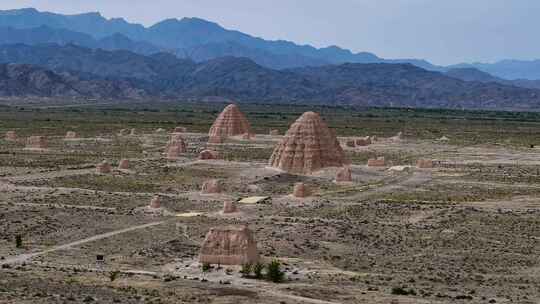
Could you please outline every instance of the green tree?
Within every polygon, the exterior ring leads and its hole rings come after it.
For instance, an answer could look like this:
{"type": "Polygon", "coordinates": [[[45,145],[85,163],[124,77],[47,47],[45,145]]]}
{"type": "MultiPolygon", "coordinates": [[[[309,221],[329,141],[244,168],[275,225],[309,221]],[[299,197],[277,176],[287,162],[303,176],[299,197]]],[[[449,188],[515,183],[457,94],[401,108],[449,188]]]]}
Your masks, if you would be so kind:
{"type": "Polygon", "coordinates": [[[212,267],[210,263],[203,263],[202,266],[202,271],[205,273],[210,271],[212,267]]]}
{"type": "Polygon", "coordinates": [[[253,267],[253,271],[256,279],[262,279],[263,277],[262,271],[263,271],[265,267],[263,263],[257,262],[253,267]]]}
{"type": "Polygon", "coordinates": [[[23,244],[22,237],[21,235],[16,235],[15,239],[16,247],[17,248],[22,248],[22,242],[23,244]]]}
{"type": "Polygon", "coordinates": [[[281,272],[281,267],[280,263],[277,259],[273,259],[267,266],[267,271],[266,276],[268,280],[273,282],[275,283],[279,283],[283,281],[284,279],[285,274],[282,270],[281,272]]]}

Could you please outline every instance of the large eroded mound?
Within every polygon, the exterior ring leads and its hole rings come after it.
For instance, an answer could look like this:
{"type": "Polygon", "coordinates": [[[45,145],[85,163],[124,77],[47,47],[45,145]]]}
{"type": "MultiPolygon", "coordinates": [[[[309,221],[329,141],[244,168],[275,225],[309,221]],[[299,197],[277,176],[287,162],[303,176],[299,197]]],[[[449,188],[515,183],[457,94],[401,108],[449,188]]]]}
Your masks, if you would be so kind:
{"type": "Polygon", "coordinates": [[[201,248],[199,258],[200,263],[218,264],[225,265],[242,265],[248,263],[256,263],[259,259],[256,242],[254,238],[253,233],[246,225],[241,227],[216,227],[211,229],[206,236],[201,248]]]}
{"type": "Polygon", "coordinates": [[[227,137],[251,133],[251,128],[249,123],[247,119],[244,115],[239,109],[237,105],[231,104],[226,107],[220,114],[211,127],[209,133],[209,142],[214,143],[220,143],[224,141],[227,137]]]}
{"type": "Polygon", "coordinates": [[[339,167],[346,163],[345,155],[336,137],[317,113],[313,112],[306,112],[293,123],[279,144],[274,150],[269,162],[269,165],[291,173],[304,174],[308,174],[326,167],[339,167]]]}

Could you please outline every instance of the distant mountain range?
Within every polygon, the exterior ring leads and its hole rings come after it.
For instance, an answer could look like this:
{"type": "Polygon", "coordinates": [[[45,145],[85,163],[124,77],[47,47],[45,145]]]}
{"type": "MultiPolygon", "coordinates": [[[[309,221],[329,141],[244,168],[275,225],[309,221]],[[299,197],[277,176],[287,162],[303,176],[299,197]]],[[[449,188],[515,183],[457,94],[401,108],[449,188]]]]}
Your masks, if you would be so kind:
{"type": "Polygon", "coordinates": [[[61,97],[65,98],[78,97],[101,98],[140,98],[144,96],[145,92],[133,87],[128,83],[120,80],[88,79],[84,79],[80,78],[75,74],[64,73],[60,74],[43,68],[30,65],[18,64],[0,64],[0,96],[26,96],[49,97],[61,97]]]}
{"type": "Polygon", "coordinates": [[[447,67],[447,69],[458,68],[475,68],[484,72],[494,75],[494,76],[510,80],[540,80],[540,60],[533,60],[529,61],[519,60],[503,60],[495,63],[474,63],[470,64],[464,63],[447,67]]]}
{"type": "Polygon", "coordinates": [[[121,34],[117,33],[96,40],[93,36],[86,34],[63,29],[56,29],[43,25],[35,28],[18,29],[10,27],[0,27],[0,45],[17,44],[37,45],[40,44],[60,44],[58,45],[74,44],[90,48],[99,48],[107,50],[127,50],[142,54],[151,54],[163,51],[164,50],[146,42],[140,42],[134,41],[121,34]]]}
{"type": "Polygon", "coordinates": [[[335,105],[494,109],[540,109],[540,90],[528,89],[493,82],[465,81],[450,77],[442,73],[425,70],[410,64],[347,64],[277,70],[264,67],[246,58],[224,57],[199,63],[166,53],[160,53],[147,56],[123,50],[110,51],[86,48],[70,44],[63,46],[52,44],[31,46],[20,44],[0,46],[0,62],[5,71],[0,74],[0,96],[76,96],[110,98],[134,98],[153,97],[169,99],[218,100],[233,100],[241,102],[286,103],[311,103],[335,105]]]}
{"type": "Polygon", "coordinates": [[[448,67],[435,66],[424,60],[406,59],[382,59],[371,53],[353,53],[335,46],[319,49],[286,41],[269,41],[239,32],[225,29],[217,24],[196,18],[169,19],[148,27],[129,23],[122,19],[107,19],[96,13],[73,15],[63,15],[38,11],[34,9],[0,11],[0,96],[21,96],[132,99],[150,98],[191,100],[233,100],[241,102],[290,103],[311,103],[337,105],[445,108],[500,109],[540,110],[540,81],[523,79],[509,80],[497,75],[504,73],[518,76],[526,72],[528,76],[535,76],[535,64],[504,62],[504,70],[498,69],[497,64],[465,64],[448,67]]]}
{"type": "Polygon", "coordinates": [[[540,89],[540,80],[534,80],[522,79],[510,80],[499,78],[475,68],[471,67],[465,67],[461,68],[450,68],[444,73],[448,76],[466,81],[474,81],[487,83],[491,82],[514,86],[526,88],[536,89],[540,89]]]}
{"type": "Polygon", "coordinates": [[[122,49],[147,55],[159,52],[167,52],[198,62],[226,56],[244,57],[249,58],[258,64],[269,68],[278,69],[346,63],[409,63],[428,70],[444,72],[456,68],[474,68],[503,79],[540,79],[540,60],[526,61],[506,60],[491,64],[480,63],[462,64],[446,67],[434,65],[424,60],[412,59],[384,59],[368,52],[355,53],[335,46],[317,48],[307,45],[299,45],[292,42],[280,40],[272,41],[261,39],[238,31],[228,30],[215,23],[197,18],[167,19],[147,28],[139,24],[130,23],[121,18],[106,19],[97,12],[74,15],[65,15],[47,12],[41,12],[32,8],[0,11],[0,44],[15,43],[35,44],[44,43],[55,43],[62,44],[71,43],[86,47],[110,50],[122,49]]]}

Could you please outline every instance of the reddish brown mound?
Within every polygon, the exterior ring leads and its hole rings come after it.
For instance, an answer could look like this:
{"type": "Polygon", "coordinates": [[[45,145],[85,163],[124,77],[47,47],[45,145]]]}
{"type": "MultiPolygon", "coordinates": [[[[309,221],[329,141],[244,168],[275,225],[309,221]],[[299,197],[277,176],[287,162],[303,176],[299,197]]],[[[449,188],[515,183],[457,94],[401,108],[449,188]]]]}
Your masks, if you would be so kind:
{"type": "Polygon", "coordinates": [[[184,140],[181,134],[173,133],[170,138],[167,144],[167,147],[173,145],[178,142],[180,142],[184,143],[184,140]]]}
{"type": "Polygon", "coordinates": [[[31,136],[27,139],[26,148],[29,149],[47,149],[47,147],[48,147],[46,138],[43,136],[31,136]]]}
{"type": "Polygon", "coordinates": [[[212,179],[204,182],[201,188],[201,193],[204,194],[214,194],[221,193],[222,190],[221,183],[218,179],[212,179]]]}
{"type": "Polygon", "coordinates": [[[153,197],[150,203],[149,207],[153,209],[156,209],[161,207],[161,204],[160,197],[157,195],[153,197]]]}
{"type": "Polygon", "coordinates": [[[127,159],[123,159],[119,161],[118,169],[122,169],[124,170],[129,169],[129,160],[127,159]]]}
{"type": "Polygon", "coordinates": [[[209,133],[209,143],[222,143],[227,137],[245,134],[251,134],[251,128],[249,122],[239,109],[237,105],[231,104],[226,107],[221,113],[215,121],[211,127],[209,133]]]}
{"type": "Polygon", "coordinates": [[[294,187],[293,194],[294,197],[301,198],[307,197],[311,195],[309,188],[303,183],[296,183],[294,187]]]}
{"type": "Polygon", "coordinates": [[[175,159],[179,158],[181,153],[185,153],[185,147],[181,145],[174,145],[167,148],[166,157],[168,159],[175,159]]]}
{"type": "Polygon", "coordinates": [[[306,112],[298,119],[293,123],[281,141],[274,150],[269,162],[270,166],[278,168],[288,172],[300,174],[308,174],[326,167],[342,167],[346,162],[345,155],[335,135],[317,113],[311,112],[306,112]]]}
{"type": "Polygon", "coordinates": [[[204,150],[199,153],[199,159],[202,160],[211,160],[218,159],[219,155],[218,152],[211,150],[204,150]]]}
{"type": "Polygon", "coordinates": [[[5,140],[8,141],[15,141],[17,140],[17,136],[15,131],[7,131],[5,135],[5,140]]]}
{"type": "Polygon", "coordinates": [[[241,227],[217,227],[210,229],[201,247],[199,258],[199,262],[203,264],[240,265],[251,263],[252,264],[259,262],[259,255],[257,249],[257,245],[252,232],[246,225],[241,227]]]}
{"type": "Polygon", "coordinates": [[[246,133],[242,135],[242,139],[245,140],[249,140],[253,138],[253,134],[247,133],[246,133]]]}
{"type": "Polygon", "coordinates": [[[178,134],[171,136],[171,138],[167,144],[166,149],[166,157],[169,159],[174,159],[179,157],[181,153],[185,153],[187,150],[186,144],[183,139],[179,134],[178,134]]]}
{"type": "Polygon", "coordinates": [[[336,182],[351,182],[352,180],[352,173],[350,167],[344,167],[338,171],[336,175],[336,182]]]}
{"type": "Polygon", "coordinates": [[[97,173],[104,174],[110,173],[111,171],[111,165],[106,161],[104,161],[100,163],[96,166],[96,169],[97,173]]]}
{"type": "Polygon", "coordinates": [[[224,204],[223,209],[223,213],[225,214],[238,212],[237,211],[236,203],[233,201],[225,201],[224,204]]]}
{"type": "Polygon", "coordinates": [[[421,159],[420,158],[417,162],[417,167],[419,168],[423,168],[427,169],[432,168],[434,167],[434,163],[433,160],[421,159]]]}
{"type": "Polygon", "coordinates": [[[367,165],[370,167],[382,167],[386,166],[385,159],[384,157],[379,157],[375,159],[375,158],[368,159],[368,161],[367,165]]]}
{"type": "Polygon", "coordinates": [[[346,140],[346,145],[349,147],[354,147],[356,146],[355,141],[356,140],[348,140],[347,142],[346,140]]]}

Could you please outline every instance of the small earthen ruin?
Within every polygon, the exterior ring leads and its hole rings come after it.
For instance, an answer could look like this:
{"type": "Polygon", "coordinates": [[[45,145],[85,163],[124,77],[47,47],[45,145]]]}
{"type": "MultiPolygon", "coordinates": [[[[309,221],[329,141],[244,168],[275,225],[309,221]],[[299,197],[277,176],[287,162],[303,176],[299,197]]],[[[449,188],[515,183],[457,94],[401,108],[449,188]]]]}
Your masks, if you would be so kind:
{"type": "Polygon", "coordinates": [[[121,159],[118,166],[118,169],[125,170],[129,169],[130,163],[129,165],[129,160],[127,159],[121,159]]]}
{"type": "Polygon", "coordinates": [[[370,137],[368,136],[366,137],[357,138],[355,142],[357,146],[367,146],[373,143],[370,137]]]}
{"type": "Polygon", "coordinates": [[[69,140],[72,139],[76,139],[77,137],[77,133],[73,131],[68,131],[65,136],[65,139],[69,140]]]}
{"type": "Polygon", "coordinates": [[[185,147],[181,145],[172,145],[167,148],[166,154],[166,158],[169,159],[175,159],[179,158],[181,154],[185,152],[185,147]]]}
{"type": "Polygon", "coordinates": [[[352,173],[350,167],[346,166],[348,167],[344,167],[339,170],[336,175],[336,182],[351,182],[352,180],[352,173]]]}
{"type": "Polygon", "coordinates": [[[211,150],[207,150],[209,149],[205,150],[204,150],[199,153],[199,159],[202,160],[214,160],[219,158],[219,156],[218,152],[211,150]]]}
{"type": "Polygon", "coordinates": [[[180,134],[175,134],[171,136],[171,138],[167,144],[166,149],[166,157],[169,159],[174,159],[178,158],[181,154],[186,152],[187,151],[187,147],[185,142],[183,139],[180,134]]]}
{"type": "Polygon", "coordinates": [[[209,133],[209,143],[223,143],[228,137],[233,136],[246,134],[252,134],[250,125],[247,119],[244,115],[235,104],[230,104],[222,111],[211,127],[209,133]]]}
{"type": "Polygon", "coordinates": [[[204,194],[216,194],[221,193],[222,190],[221,181],[217,179],[211,179],[204,182],[201,188],[201,193],[204,194]]]}
{"type": "Polygon", "coordinates": [[[15,131],[11,130],[12,131],[7,131],[5,135],[5,140],[8,141],[15,141],[17,140],[17,136],[15,131]]]}
{"type": "Polygon", "coordinates": [[[342,167],[346,162],[345,154],[335,135],[317,113],[311,112],[306,112],[294,122],[280,142],[275,148],[270,158],[269,165],[276,168],[292,173],[299,174],[308,174],[326,167],[342,167]]]}
{"type": "Polygon", "coordinates": [[[420,168],[429,169],[434,167],[434,163],[433,160],[425,159],[419,159],[416,164],[418,168],[420,168]]]}
{"type": "Polygon", "coordinates": [[[177,144],[178,142],[182,142],[180,143],[185,144],[184,140],[181,134],[175,133],[173,133],[170,137],[170,138],[167,144],[167,147],[173,145],[177,144]]]}
{"type": "Polygon", "coordinates": [[[151,199],[149,207],[152,209],[157,209],[161,207],[161,201],[159,196],[157,195],[151,199]]]}
{"type": "Polygon", "coordinates": [[[237,210],[236,202],[232,201],[225,201],[224,204],[222,213],[225,214],[235,213],[239,210],[237,210]]]}
{"type": "Polygon", "coordinates": [[[42,136],[31,136],[27,139],[26,148],[27,149],[35,149],[39,150],[43,149],[47,149],[48,147],[47,141],[46,137],[42,136]]]}
{"type": "Polygon", "coordinates": [[[104,160],[96,166],[96,169],[97,173],[101,174],[105,174],[110,173],[112,169],[110,164],[106,161],[104,160]]]}
{"type": "Polygon", "coordinates": [[[346,146],[349,147],[354,147],[356,146],[355,141],[356,140],[347,140],[346,142],[346,146]]]}
{"type": "Polygon", "coordinates": [[[257,249],[257,245],[252,231],[246,225],[239,227],[215,227],[210,229],[205,238],[200,250],[199,259],[199,263],[204,264],[237,265],[252,264],[259,262],[259,255],[257,249]]]}
{"type": "Polygon", "coordinates": [[[386,166],[385,159],[384,157],[378,157],[376,158],[372,158],[368,159],[367,166],[370,167],[382,167],[386,166]]]}
{"type": "Polygon", "coordinates": [[[294,197],[299,198],[303,198],[307,197],[311,195],[311,192],[307,185],[301,182],[294,184],[293,195],[294,197]]]}

